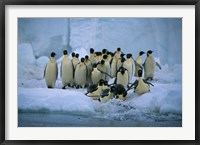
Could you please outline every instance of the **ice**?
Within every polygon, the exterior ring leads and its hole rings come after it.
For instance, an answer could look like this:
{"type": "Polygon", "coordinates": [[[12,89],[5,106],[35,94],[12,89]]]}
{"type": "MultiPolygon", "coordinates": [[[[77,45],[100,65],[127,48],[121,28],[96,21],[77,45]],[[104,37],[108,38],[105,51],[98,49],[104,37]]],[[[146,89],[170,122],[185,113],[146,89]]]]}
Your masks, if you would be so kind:
{"type": "MultiPolygon", "coordinates": [[[[18,57],[18,110],[30,112],[34,111],[39,112],[79,112],[92,115],[98,118],[102,118],[118,120],[138,120],[142,121],[149,120],[165,120],[182,119],[182,45],[182,20],[178,18],[176,19],[165,19],[159,18],[150,19],[112,18],[83,18],[49,19],[30,18],[26,19],[19,19],[19,34],[18,57]],[[89,55],[89,50],[92,46],[95,50],[100,51],[104,48],[114,52],[117,47],[121,47],[124,53],[132,53],[134,58],[136,59],[140,50],[147,51],[150,49],[154,51],[155,60],[161,64],[162,70],[156,69],[155,79],[151,83],[155,85],[151,87],[150,92],[139,96],[130,89],[126,101],[121,101],[117,99],[113,99],[106,103],[95,101],[84,95],[87,89],[80,89],[70,88],[62,89],[62,83],[60,77],[60,67],[63,57],[63,50],[67,48],[70,59],[71,57],[71,52],[79,53],[79,58],[89,55]],[[47,89],[44,78],[44,70],[52,51],[56,52],[56,60],[58,64],[58,77],[55,89],[47,89]]],[[[111,79],[108,83],[112,83],[115,79],[111,79]]],[[[136,78],[134,76],[131,81],[134,82],[136,78]]],[[[146,54],[142,56],[144,62],[146,54]]]]}

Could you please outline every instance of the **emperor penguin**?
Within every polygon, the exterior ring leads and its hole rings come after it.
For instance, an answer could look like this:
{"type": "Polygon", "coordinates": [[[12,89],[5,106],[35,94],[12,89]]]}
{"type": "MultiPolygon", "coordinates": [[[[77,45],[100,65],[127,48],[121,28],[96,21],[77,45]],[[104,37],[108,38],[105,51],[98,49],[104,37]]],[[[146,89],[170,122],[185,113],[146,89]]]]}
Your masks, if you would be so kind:
{"type": "Polygon", "coordinates": [[[142,74],[142,70],[138,70],[138,80],[135,81],[131,86],[131,87],[134,86],[134,92],[135,92],[139,95],[141,95],[145,93],[150,92],[150,85],[154,86],[153,85],[153,84],[150,83],[144,80],[143,81],[142,74]]]}
{"type": "Polygon", "coordinates": [[[111,69],[111,71],[110,74],[111,72],[111,76],[112,78],[116,77],[117,71],[117,60],[115,56],[114,58],[114,53],[111,53],[111,58],[112,56],[110,63],[111,69]]]}
{"type": "Polygon", "coordinates": [[[98,83],[99,84],[93,84],[88,86],[87,89],[87,93],[84,94],[88,96],[88,97],[92,97],[94,101],[95,100],[98,100],[102,91],[102,87],[104,82],[105,81],[101,79],[98,83]]]}
{"type": "Polygon", "coordinates": [[[107,54],[108,58],[107,58],[110,64],[111,64],[112,55],[113,53],[109,51],[107,51],[107,54]]]}
{"type": "Polygon", "coordinates": [[[103,56],[103,60],[105,61],[106,73],[108,75],[105,76],[105,80],[108,81],[110,80],[110,71],[111,67],[110,69],[110,63],[108,59],[108,57],[105,53],[103,56]]]}
{"type": "Polygon", "coordinates": [[[116,76],[115,84],[120,84],[124,86],[124,88],[127,88],[128,87],[129,79],[128,81],[129,77],[128,72],[126,68],[122,67],[120,67],[117,73],[117,78],[116,76]]]}
{"type": "Polygon", "coordinates": [[[102,52],[95,52],[95,60],[97,63],[101,61],[102,59],[102,52]]]}
{"type": "Polygon", "coordinates": [[[116,52],[115,50],[115,55],[116,59],[117,59],[121,58],[121,54],[122,54],[121,48],[117,48],[116,52]]]}
{"type": "Polygon", "coordinates": [[[114,94],[115,86],[111,86],[111,87],[106,89],[101,92],[99,100],[100,102],[105,103],[114,98],[114,94]]]}
{"type": "Polygon", "coordinates": [[[97,67],[99,71],[100,71],[102,75],[101,74],[101,79],[106,80],[106,74],[107,76],[106,71],[105,61],[103,60],[101,60],[100,63],[98,63],[97,67]]]}
{"type": "Polygon", "coordinates": [[[135,64],[133,60],[132,62],[131,54],[127,54],[127,58],[123,64],[123,67],[127,69],[128,73],[128,82],[130,82],[132,78],[133,74],[134,71],[135,73],[135,64]]]}
{"type": "Polygon", "coordinates": [[[95,52],[93,48],[90,48],[90,54],[89,58],[93,66],[94,63],[97,63],[95,57],[95,52]]]}
{"type": "Polygon", "coordinates": [[[101,76],[102,74],[101,73],[97,68],[97,64],[95,64],[97,63],[93,64],[93,71],[91,73],[91,78],[92,84],[98,84],[98,83],[102,77],[101,76]]]}
{"type": "Polygon", "coordinates": [[[75,82],[74,78],[75,72],[76,67],[79,62],[79,54],[77,53],[76,55],[73,51],[72,54],[72,58],[71,62],[72,60],[73,70],[73,82],[72,80],[71,86],[74,87],[75,86],[75,82]]]}
{"type": "Polygon", "coordinates": [[[54,57],[55,57],[56,54],[53,52],[52,52],[48,63],[47,64],[44,71],[44,75],[47,87],[50,88],[54,88],[55,86],[56,81],[58,76],[58,66],[56,61],[54,57]]]}
{"type": "Polygon", "coordinates": [[[138,70],[143,70],[141,68],[143,68],[143,61],[142,61],[142,55],[146,52],[140,51],[135,63],[136,62],[138,65],[135,65],[135,74],[134,74],[135,76],[138,77],[138,70]],[[140,65],[138,66],[138,65],[140,65]],[[139,67],[140,66],[140,67],[139,67]]]}
{"type": "Polygon", "coordinates": [[[87,67],[87,84],[88,86],[91,82],[91,76],[92,68],[92,64],[90,60],[88,55],[86,55],[85,58],[85,64],[87,67]]]}
{"type": "Polygon", "coordinates": [[[87,67],[84,62],[86,60],[83,58],[81,58],[81,62],[78,63],[75,70],[75,78],[76,88],[82,87],[83,89],[86,85],[87,81],[87,67]]]}
{"type": "Polygon", "coordinates": [[[107,51],[108,53],[107,49],[103,49],[102,51],[102,55],[107,55],[107,51]]]}
{"type": "Polygon", "coordinates": [[[123,63],[124,63],[126,59],[124,57],[125,54],[122,53],[120,56],[121,57],[117,59],[117,71],[122,65],[123,67],[123,63]]]}
{"type": "Polygon", "coordinates": [[[154,52],[150,50],[147,52],[147,57],[143,65],[144,67],[144,76],[145,80],[153,80],[155,72],[155,67],[158,66],[160,70],[161,68],[161,67],[155,60],[152,53],[154,52]]]}
{"type": "Polygon", "coordinates": [[[60,73],[62,80],[63,88],[64,90],[67,85],[70,86],[73,80],[73,65],[71,59],[68,57],[67,52],[68,54],[67,50],[64,50],[63,53],[64,57],[61,63],[60,73]]]}
{"type": "Polygon", "coordinates": [[[121,99],[119,100],[125,101],[127,97],[127,91],[122,84],[116,84],[115,86],[114,93],[114,97],[117,99],[121,99]]]}

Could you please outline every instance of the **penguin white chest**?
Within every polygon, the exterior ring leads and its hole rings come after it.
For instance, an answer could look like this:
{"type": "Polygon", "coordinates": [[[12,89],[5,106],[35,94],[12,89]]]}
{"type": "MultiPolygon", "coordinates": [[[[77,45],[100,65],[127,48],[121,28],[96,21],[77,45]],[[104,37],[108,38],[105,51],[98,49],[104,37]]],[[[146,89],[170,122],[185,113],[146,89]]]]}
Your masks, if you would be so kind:
{"type": "Polygon", "coordinates": [[[62,75],[62,82],[64,86],[65,86],[71,83],[73,79],[73,68],[72,63],[70,59],[64,59],[62,62],[62,69],[61,67],[62,73],[61,71],[62,75]]]}
{"type": "Polygon", "coordinates": [[[45,74],[45,79],[47,87],[51,87],[54,88],[55,87],[55,83],[57,78],[57,64],[58,63],[54,62],[49,61],[46,67],[45,74]]]}
{"type": "Polygon", "coordinates": [[[76,84],[81,86],[85,85],[87,80],[86,75],[86,70],[87,72],[86,67],[84,64],[80,64],[78,65],[77,66],[75,72],[75,80],[76,84]]]}
{"type": "Polygon", "coordinates": [[[145,78],[149,77],[153,77],[155,72],[155,60],[152,58],[148,57],[145,62],[144,71],[145,69],[145,78]]]}
{"type": "Polygon", "coordinates": [[[96,69],[95,68],[92,72],[91,77],[93,85],[94,84],[98,84],[98,83],[101,78],[101,72],[96,69]]]}
{"type": "Polygon", "coordinates": [[[149,85],[143,82],[143,80],[139,79],[138,85],[135,90],[135,92],[139,95],[143,94],[150,91],[150,89],[149,85]]]}
{"type": "Polygon", "coordinates": [[[123,75],[119,72],[117,75],[117,84],[121,84],[126,88],[127,88],[128,82],[128,73],[126,70],[125,73],[123,75]]]}

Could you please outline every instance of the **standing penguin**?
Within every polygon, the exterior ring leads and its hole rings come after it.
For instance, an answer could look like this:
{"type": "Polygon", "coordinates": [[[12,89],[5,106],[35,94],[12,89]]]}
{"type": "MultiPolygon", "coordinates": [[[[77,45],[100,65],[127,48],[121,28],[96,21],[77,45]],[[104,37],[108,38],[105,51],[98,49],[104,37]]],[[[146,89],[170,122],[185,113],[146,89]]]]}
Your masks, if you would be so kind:
{"type": "Polygon", "coordinates": [[[97,68],[97,64],[95,64],[97,63],[93,64],[93,71],[91,73],[91,78],[92,84],[98,84],[98,83],[102,77],[101,76],[102,74],[101,73],[97,68]]]}
{"type": "Polygon", "coordinates": [[[85,63],[87,67],[87,84],[88,86],[91,82],[91,76],[92,68],[92,64],[90,60],[89,61],[89,57],[87,54],[85,57],[85,63]]]}
{"type": "Polygon", "coordinates": [[[117,73],[117,78],[116,76],[115,84],[120,84],[124,86],[126,89],[127,87],[129,82],[128,79],[129,78],[127,69],[123,67],[120,67],[117,73]]]}
{"type": "Polygon", "coordinates": [[[120,84],[116,84],[115,87],[114,93],[114,97],[117,99],[119,99],[123,101],[125,101],[127,97],[127,91],[124,87],[124,86],[120,84]]]}
{"type": "Polygon", "coordinates": [[[115,55],[116,59],[122,58],[121,57],[122,51],[121,53],[121,48],[117,48],[117,50],[114,55],[115,55]]]}
{"type": "Polygon", "coordinates": [[[82,87],[83,88],[84,88],[87,82],[87,67],[84,62],[86,60],[83,58],[81,58],[81,62],[77,64],[75,71],[75,78],[76,88],[82,87]]]}
{"type": "Polygon", "coordinates": [[[105,62],[106,61],[102,60],[101,61],[97,66],[98,70],[101,71],[102,75],[101,74],[101,79],[106,80],[106,69],[105,62]]]}
{"type": "Polygon", "coordinates": [[[111,58],[112,56],[110,63],[111,67],[111,71],[110,74],[111,72],[111,76],[112,78],[116,77],[117,71],[117,60],[115,56],[114,57],[114,53],[111,53],[111,58]]]}
{"type": "Polygon", "coordinates": [[[141,95],[145,93],[150,92],[150,85],[152,85],[152,86],[154,85],[142,79],[142,70],[138,70],[138,78],[139,76],[138,80],[135,81],[130,87],[130,89],[133,85],[134,87],[134,92],[135,92],[139,95],[141,95]]]}
{"type": "Polygon", "coordinates": [[[142,61],[142,57],[141,56],[146,52],[140,51],[138,56],[136,60],[136,62],[138,65],[135,65],[135,76],[138,77],[138,70],[141,70],[141,68],[143,68],[143,61],[142,61]],[[138,66],[138,65],[140,65],[138,66]],[[139,66],[141,66],[139,67],[139,66]]]}
{"type": "Polygon", "coordinates": [[[72,60],[73,70],[73,79],[71,85],[72,87],[76,86],[74,78],[76,66],[79,62],[79,54],[77,53],[76,55],[73,51],[72,53],[72,58],[71,62],[72,60]]]}
{"type": "Polygon", "coordinates": [[[50,88],[54,88],[55,86],[56,80],[58,76],[58,68],[57,63],[54,57],[55,57],[56,54],[53,52],[52,52],[48,63],[47,64],[44,71],[44,75],[47,87],[50,88]]]}
{"type": "Polygon", "coordinates": [[[90,48],[90,54],[89,58],[93,66],[94,63],[97,63],[95,59],[95,53],[93,48],[90,48]]]}
{"type": "Polygon", "coordinates": [[[105,61],[106,73],[107,74],[109,74],[105,76],[105,80],[108,81],[109,81],[110,77],[110,63],[108,59],[108,56],[107,55],[103,55],[103,60],[105,61]]]}
{"type": "Polygon", "coordinates": [[[127,69],[128,73],[128,82],[130,82],[132,78],[133,74],[133,73],[135,70],[135,64],[133,60],[132,62],[131,54],[127,54],[127,58],[123,64],[123,67],[127,69]]]}
{"type": "Polygon", "coordinates": [[[155,67],[157,66],[161,69],[160,65],[156,62],[155,61],[155,60],[152,53],[154,52],[150,50],[147,52],[147,57],[144,63],[144,67],[145,75],[144,74],[145,80],[150,80],[148,79],[153,80],[155,72],[155,67]]]}
{"type": "Polygon", "coordinates": [[[64,50],[63,53],[64,57],[61,63],[61,66],[60,73],[62,80],[63,88],[64,90],[67,85],[70,86],[73,80],[73,66],[72,62],[68,56],[67,53],[68,53],[67,50],[64,50]]]}
{"type": "Polygon", "coordinates": [[[124,63],[126,59],[124,57],[125,54],[122,53],[120,56],[121,57],[117,59],[117,71],[122,65],[123,67],[123,63],[124,63]]]}

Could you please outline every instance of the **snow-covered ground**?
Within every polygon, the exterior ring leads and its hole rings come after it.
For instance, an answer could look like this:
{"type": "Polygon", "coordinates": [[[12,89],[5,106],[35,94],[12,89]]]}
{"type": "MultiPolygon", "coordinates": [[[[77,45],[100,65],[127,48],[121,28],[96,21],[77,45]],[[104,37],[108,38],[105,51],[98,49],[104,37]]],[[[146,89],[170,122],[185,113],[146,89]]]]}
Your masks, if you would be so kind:
{"type": "MultiPolygon", "coordinates": [[[[87,116],[90,118],[112,120],[121,121],[125,121],[129,120],[125,126],[139,126],[130,122],[154,122],[152,126],[156,126],[160,124],[159,123],[156,125],[156,121],[167,122],[159,126],[168,126],[168,121],[177,121],[179,122],[177,126],[181,126],[182,114],[182,66],[178,64],[171,66],[166,65],[162,66],[162,70],[156,70],[155,80],[151,82],[155,85],[151,87],[151,92],[139,96],[132,91],[131,89],[128,93],[127,100],[121,101],[117,99],[113,99],[106,103],[95,101],[88,97],[84,95],[86,89],[65,88],[65,90],[61,89],[62,87],[62,83],[59,75],[58,79],[56,82],[56,88],[52,89],[47,88],[43,77],[44,69],[44,64],[49,60],[45,57],[36,59],[34,63],[27,62],[27,64],[21,63],[18,64],[18,108],[21,115],[20,116],[19,123],[23,126],[32,126],[30,121],[30,124],[23,124],[23,119],[27,117],[22,113],[29,113],[29,115],[32,113],[46,113],[54,113],[58,115],[59,113],[70,114],[76,114],[87,116]]],[[[84,49],[79,49],[78,52],[83,55],[87,54],[87,51],[84,49]]],[[[119,122],[114,126],[124,126],[123,123],[125,122],[119,122]]],[[[62,57],[57,59],[59,66],[62,59],[62,57]]],[[[143,125],[140,124],[140,126],[147,126],[148,123],[144,123],[143,125]]],[[[83,125],[87,126],[92,122],[89,122],[83,125]]],[[[79,122],[73,126],[80,126],[79,122]]],[[[104,126],[101,121],[99,125],[104,126]]],[[[132,82],[137,78],[133,77],[132,82]]],[[[66,123],[66,119],[61,123],[66,123]]],[[[112,78],[109,83],[113,82],[112,78]]],[[[73,123],[76,121],[71,119],[73,123]]],[[[94,126],[99,126],[96,123],[94,126]]],[[[63,125],[67,127],[67,124],[63,125]]]]}

